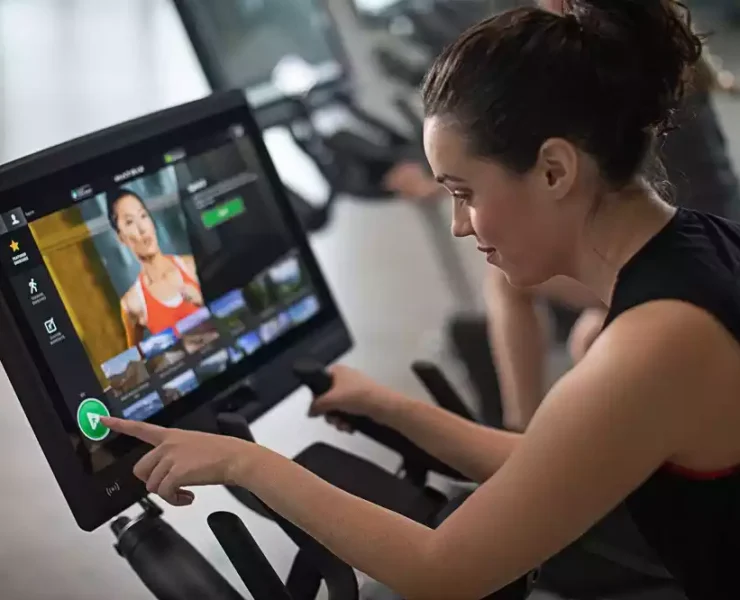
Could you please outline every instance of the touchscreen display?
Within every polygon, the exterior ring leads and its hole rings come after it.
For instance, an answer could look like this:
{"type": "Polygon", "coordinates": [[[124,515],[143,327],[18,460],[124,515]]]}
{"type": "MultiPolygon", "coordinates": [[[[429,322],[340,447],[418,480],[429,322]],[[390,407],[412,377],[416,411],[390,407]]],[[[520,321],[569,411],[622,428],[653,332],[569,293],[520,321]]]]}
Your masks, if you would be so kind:
{"type": "Polygon", "coordinates": [[[110,172],[91,172],[68,188],[49,191],[49,198],[28,198],[28,203],[2,215],[0,247],[3,269],[61,394],[58,411],[87,470],[94,473],[113,463],[128,447],[99,421],[105,415],[167,423],[166,414],[189,400],[205,382],[246,361],[254,361],[284,336],[321,313],[321,299],[302,261],[243,127],[237,123],[207,138],[192,140],[163,152],[142,153],[133,162],[118,166],[110,172]]]}
{"type": "Polygon", "coordinates": [[[205,2],[201,0],[178,0],[178,5],[199,53],[206,55],[205,66],[214,85],[219,89],[234,88],[246,89],[248,98],[254,108],[282,99],[283,91],[273,83],[273,72],[284,63],[299,61],[311,70],[313,84],[331,82],[340,78],[344,71],[337,53],[333,26],[321,0],[219,0],[215,2],[205,2]]]}

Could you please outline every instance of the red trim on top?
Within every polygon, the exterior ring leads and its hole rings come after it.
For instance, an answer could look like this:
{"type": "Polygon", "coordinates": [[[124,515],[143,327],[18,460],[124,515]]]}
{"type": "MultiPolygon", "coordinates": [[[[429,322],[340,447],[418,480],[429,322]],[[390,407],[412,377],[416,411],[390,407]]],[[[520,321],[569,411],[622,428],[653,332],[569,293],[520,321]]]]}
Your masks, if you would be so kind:
{"type": "Polygon", "coordinates": [[[676,475],[689,479],[700,481],[707,481],[725,478],[740,472],[740,465],[725,469],[714,471],[698,471],[672,463],[667,463],[663,466],[666,470],[676,475]]]}

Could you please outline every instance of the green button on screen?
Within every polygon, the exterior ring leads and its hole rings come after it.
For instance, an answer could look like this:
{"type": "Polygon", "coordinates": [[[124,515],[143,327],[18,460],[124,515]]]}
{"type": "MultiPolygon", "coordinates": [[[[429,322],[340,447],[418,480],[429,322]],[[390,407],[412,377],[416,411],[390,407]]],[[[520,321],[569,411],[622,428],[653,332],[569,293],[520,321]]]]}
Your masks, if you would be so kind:
{"type": "Polygon", "coordinates": [[[201,218],[204,225],[208,230],[220,225],[229,220],[245,212],[245,205],[242,197],[236,197],[228,201],[218,205],[201,213],[201,218]]]}
{"type": "Polygon", "coordinates": [[[78,424],[83,434],[92,441],[100,441],[107,437],[110,431],[100,420],[101,417],[108,417],[110,414],[107,408],[100,400],[93,398],[88,398],[81,403],[78,408],[77,415],[78,424]]]}

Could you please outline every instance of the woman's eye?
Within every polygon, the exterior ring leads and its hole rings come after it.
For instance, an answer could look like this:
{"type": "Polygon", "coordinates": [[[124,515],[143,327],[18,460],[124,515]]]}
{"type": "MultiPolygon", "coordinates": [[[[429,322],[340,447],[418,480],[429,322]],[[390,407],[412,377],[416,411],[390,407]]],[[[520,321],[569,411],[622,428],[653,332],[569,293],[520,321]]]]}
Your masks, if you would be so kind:
{"type": "Polygon", "coordinates": [[[452,195],[454,199],[460,203],[469,204],[472,198],[472,194],[465,192],[453,192],[452,195]]]}

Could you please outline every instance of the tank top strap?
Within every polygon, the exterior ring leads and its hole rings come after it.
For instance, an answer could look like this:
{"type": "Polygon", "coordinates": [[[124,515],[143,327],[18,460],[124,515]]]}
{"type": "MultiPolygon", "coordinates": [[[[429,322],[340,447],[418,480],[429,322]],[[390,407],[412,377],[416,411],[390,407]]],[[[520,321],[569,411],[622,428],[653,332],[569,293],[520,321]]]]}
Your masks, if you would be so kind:
{"type": "Polygon", "coordinates": [[[196,279],[190,274],[189,269],[185,262],[180,255],[169,255],[169,257],[173,263],[180,273],[183,280],[187,283],[197,285],[196,279]]]}

